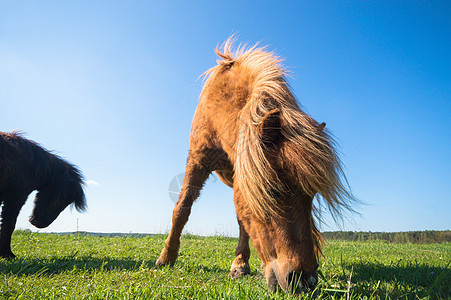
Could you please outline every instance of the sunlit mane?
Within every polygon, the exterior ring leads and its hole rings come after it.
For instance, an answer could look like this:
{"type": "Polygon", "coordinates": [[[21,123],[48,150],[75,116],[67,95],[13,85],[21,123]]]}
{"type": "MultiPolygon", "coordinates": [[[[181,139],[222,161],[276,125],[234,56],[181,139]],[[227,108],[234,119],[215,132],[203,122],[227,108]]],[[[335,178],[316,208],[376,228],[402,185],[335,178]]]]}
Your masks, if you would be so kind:
{"type": "Polygon", "coordinates": [[[242,45],[233,50],[233,38],[229,38],[216,53],[221,58],[216,66],[204,73],[207,77],[205,87],[215,78],[216,73],[221,71],[221,67],[231,65],[242,69],[241,76],[252,79],[252,96],[240,113],[241,129],[239,140],[244,142],[238,142],[236,147],[237,155],[235,166],[235,177],[241,191],[246,197],[252,211],[262,219],[271,214],[278,214],[281,208],[273,194],[277,192],[284,192],[286,188],[280,180],[267,159],[260,139],[257,125],[261,123],[264,115],[276,107],[280,110],[282,123],[281,132],[286,141],[284,151],[280,153],[290,162],[299,183],[304,191],[311,196],[320,195],[324,199],[334,216],[340,216],[341,208],[349,208],[347,202],[355,199],[347,189],[346,180],[342,170],[341,163],[336,153],[334,140],[325,128],[301,110],[296,101],[285,78],[287,72],[281,64],[282,60],[264,47],[253,46],[248,48],[242,45]]]}

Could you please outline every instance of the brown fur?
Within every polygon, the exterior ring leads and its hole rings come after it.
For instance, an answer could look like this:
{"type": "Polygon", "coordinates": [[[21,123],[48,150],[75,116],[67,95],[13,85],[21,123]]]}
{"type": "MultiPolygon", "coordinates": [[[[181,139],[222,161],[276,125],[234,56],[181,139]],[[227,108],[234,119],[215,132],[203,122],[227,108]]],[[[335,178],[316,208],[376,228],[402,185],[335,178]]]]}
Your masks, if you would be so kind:
{"type": "Polygon", "coordinates": [[[222,181],[234,189],[237,215],[240,226],[240,241],[231,272],[239,273],[248,267],[248,259],[246,234],[250,236],[265,266],[267,281],[272,290],[278,283],[284,290],[291,291],[311,287],[316,284],[317,246],[321,239],[311,212],[316,210],[312,201],[316,195],[321,195],[332,211],[339,215],[341,208],[348,207],[346,199],[354,199],[342,182],[343,174],[340,161],[336,153],[334,141],[328,133],[324,123],[320,124],[300,109],[285,79],[287,72],[281,65],[281,59],[263,48],[239,46],[236,51],[232,51],[233,38],[224,43],[222,51],[215,50],[219,57],[218,65],[205,72],[206,80],[193,121],[190,142],[190,150],[184,182],[179,200],[174,210],[172,228],[157,265],[173,263],[177,256],[181,231],[188,218],[192,204],[209,174],[215,170],[222,181]],[[298,277],[302,278],[300,286],[292,286],[298,277]]]}

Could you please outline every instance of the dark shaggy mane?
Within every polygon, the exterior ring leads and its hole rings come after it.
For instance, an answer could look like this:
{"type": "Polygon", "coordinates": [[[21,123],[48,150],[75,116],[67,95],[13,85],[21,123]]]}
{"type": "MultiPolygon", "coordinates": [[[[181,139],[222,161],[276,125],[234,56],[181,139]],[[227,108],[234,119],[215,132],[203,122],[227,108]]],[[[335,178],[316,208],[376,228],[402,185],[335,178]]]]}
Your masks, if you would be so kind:
{"type": "MultiPolygon", "coordinates": [[[[74,165],[70,163],[51,151],[45,149],[37,143],[24,137],[24,133],[17,131],[9,133],[0,132],[0,167],[3,171],[0,175],[0,190],[9,185],[8,178],[14,178],[20,172],[27,177],[28,185],[28,189],[37,190],[50,185],[56,185],[63,182],[69,182],[84,186],[84,178],[81,171],[74,165]]],[[[74,200],[75,208],[80,212],[86,210],[86,200],[84,194],[74,200]]]]}

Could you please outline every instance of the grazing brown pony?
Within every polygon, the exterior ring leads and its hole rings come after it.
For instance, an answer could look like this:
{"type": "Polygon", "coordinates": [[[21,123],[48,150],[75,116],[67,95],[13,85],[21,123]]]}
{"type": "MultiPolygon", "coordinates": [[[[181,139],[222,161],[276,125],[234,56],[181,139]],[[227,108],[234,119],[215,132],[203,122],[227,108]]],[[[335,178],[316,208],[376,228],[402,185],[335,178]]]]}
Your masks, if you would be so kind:
{"type": "Polygon", "coordinates": [[[0,202],[3,206],[1,216],[0,245],[0,257],[11,258],[15,257],[11,250],[11,236],[16,224],[17,217],[28,196],[32,191],[37,190],[33,212],[29,222],[39,228],[44,228],[51,224],[68,205],[74,203],[77,211],[84,211],[86,207],[85,196],[83,190],[83,177],[77,167],[67,162],[56,155],[47,151],[34,142],[26,139],[16,132],[8,133],[0,132],[0,202]]]}
{"type": "Polygon", "coordinates": [[[286,72],[281,66],[281,60],[272,53],[256,46],[248,49],[243,46],[232,52],[233,39],[229,39],[217,53],[220,58],[217,65],[204,73],[207,77],[193,121],[185,176],[179,199],[173,211],[172,227],[156,265],[160,266],[174,263],[178,255],[182,230],[188,219],[192,206],[209,174],[214,171],[224,183],[234,189],[234,199],[240,231],[239,240],[230,275],[237,277],[249,273],[249,236],[263,263],[267,282],[271,290],[276,290],[278,284],[285,291],[296,293],[314,288],[317,283],[318,255],[321,236],[315,225],[313,199],[318,194],[324,198],[332,211],[339,213],[341,207],[347,207],[347,199],[352,199],[352,195],[347,191],[339,159],[334,148],[334,142],[324,127],[300,109],[285,79],[286,72]]]}

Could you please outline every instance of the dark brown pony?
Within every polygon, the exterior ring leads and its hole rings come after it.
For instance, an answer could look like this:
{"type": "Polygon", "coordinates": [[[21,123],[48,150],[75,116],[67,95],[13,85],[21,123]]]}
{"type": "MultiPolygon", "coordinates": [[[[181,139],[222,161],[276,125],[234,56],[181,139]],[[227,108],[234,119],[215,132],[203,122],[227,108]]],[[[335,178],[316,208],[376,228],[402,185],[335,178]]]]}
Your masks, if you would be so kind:
{"type": "Polygon", "coordinates": [[[325,199],[331,211],[339,214],[342,207],[348,207],[347,201],[354,198],[346,188],[345,180],[332,138],[327,132],[324,123],[320,124],[300,109],[285,79],[286,71],[281,66],[281,60],[272,53],[255,46],[249,49],[242,46],[232,52],[233,39],[229,39],[217,53],[220,58],[217,65],[204,73],[207,77],[193,121],[190,139],[190,148],[182,190],[173,212],[172,227],[163,249],[156,263],[157,266],[171,264],[177,259],[182,230],[188,219],[192,206],[209,174],[214,171],[224,183],[234,189],[234,199],[240,231],[236,257],[231,267],[231,276],[236,277],[249,273],[249,236],[262,261],[268,285],[272,291],[279,285],[283,290],[296,293],[314,288],[317,284],[317,257],[322,236],[315,225],[313,198],[318,195],[325,199]]]}
{"type": "Polygon", "coordinates": [[[15,257],[11,250],[11,236],[16,224],[17,217],[28,196],[32,191],[37,190],[33,212],[30,221],[35,227],[44,228],[51,224],[68,205],[74,203],[77,211],[84,211],[86,207],[85,196],[83,190],[83,177],[77,167],[67,162],[56,155],[47,151],[34,142],[21,137],[17,132],[9,133],[0,132],[0,202],[3,206],[1,216],[0,247],[0,257],[9,258],[15,257]]]}

